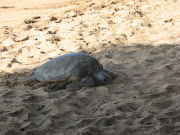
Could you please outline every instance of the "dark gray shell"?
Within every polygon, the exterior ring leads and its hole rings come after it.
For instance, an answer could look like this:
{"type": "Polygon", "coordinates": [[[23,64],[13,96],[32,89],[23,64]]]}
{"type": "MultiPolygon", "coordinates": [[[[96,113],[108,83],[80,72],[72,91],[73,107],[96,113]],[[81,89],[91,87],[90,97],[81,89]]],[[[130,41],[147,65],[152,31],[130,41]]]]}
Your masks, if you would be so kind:
{"type": "MultiPolygon", "coordinates": [[[[93,73],[89,71],[93,70],[98,67],[100,71],[102,69],[102,65],[96,59],[91,56],[87,54],[81,53],[70,53],[72,54],[68,54],[60,56],[49,61],[44,64],[36,69],[35,74],[35,79],[38,80],[42,81],[44,80],[51,81],[55,81],[57,80],[62,81],[66,81],[68,77],[70,77],[73,71],[74,72],[75,70],[79,71],[84,70],[82,71],[89,72],[84,74],[89,74],[93,73]],[[80,68],[81,69],[76,69],[76,68],[80,68]],[[97,65],[99,66],[96,66],[97,65]],[[90,69],[87,69],[88,68],[90,69]]],[[[96,71],[92,71],[94,72],[96,71]]]]}

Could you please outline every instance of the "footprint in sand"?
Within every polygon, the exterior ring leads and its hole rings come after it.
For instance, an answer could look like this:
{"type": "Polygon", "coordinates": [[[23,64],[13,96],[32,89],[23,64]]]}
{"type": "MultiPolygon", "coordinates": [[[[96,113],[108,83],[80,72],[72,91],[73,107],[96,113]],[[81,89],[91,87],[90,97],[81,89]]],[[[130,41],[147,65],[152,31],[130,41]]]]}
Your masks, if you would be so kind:
{"type": "Polygon", "coordinates": [[[168,86],[167,86],[165,91],[163,93],[164,95],[168,95],[172,93],[174,93],[178,95],[179,93],[180,95],[180,86],[178,85],[170,85],[168,86]]]}
{"type": "Polygon", "coordinates": [[[135,103],[127,103],[117,106],[117,110],[123,112],[132,112],[138,109],[139,107],[139,105],[135,103]]]}
{"type": "Polygon", "coordinates": [[[43,97],[42,96],[34,95],[25,95],[23,101],[23,102],[28,103],[39,103],[43,101],[43,97]]]}
{"type": "Polygon", "coordinates": [[[179,132],[180,134],[179,130],[179,127],[177,126],[161,126],[160,129],[160,133],[163,135],[178,135],[179,132]]]}
{"type": "Polygon", "coordinates": [[[153,104],[151,105],[159,110],[164,110],[169,108],[173,105],[173,101],[169,100],[163,100],[161,101],[155,101],[152,103],[153,104]]]}
{"type": "Polygon", "coordinates": [[[5,92],[2,96],[2,98],[7,99],[5,98],[10,98],[11,99],[16,97],[16,95],[13,89],[12,91],[10,91],[6,93],[5,92]]]}
{"type": "Polygon", "coordinates": [[[154,122],[153,121],[154,116],[152,115],[150,115],[144,118],[140,121],[140,124],[146,125],[150,125],[154,122]]]}
{"type": "Polygon", "coordinates": [[[109,127],[114,125],[115,123],[115,118],[113,117],[109,117],[111,118],[101,118],[95,122],[95,126],[102,127],[109,127]]]}

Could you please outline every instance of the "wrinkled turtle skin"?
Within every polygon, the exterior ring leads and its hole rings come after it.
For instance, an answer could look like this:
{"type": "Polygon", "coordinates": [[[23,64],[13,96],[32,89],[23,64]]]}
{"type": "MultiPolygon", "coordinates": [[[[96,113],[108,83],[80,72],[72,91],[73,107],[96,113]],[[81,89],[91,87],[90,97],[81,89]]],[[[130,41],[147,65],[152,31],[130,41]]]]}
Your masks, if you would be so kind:
{"type": "Polygon", "coordinates": [[[72,54],[68,54],[60,56],[49,61],[37,68],[35,72],[35,77],[34,75],[33,79],[41,81],[56,81],[63,82],[67,83],[66,89],[67,88],[76,88],[89,87],[97,85],[104,85],[108,84],[114,79],[117,77],[117,74],[111,71],[105,70],[98,60],[87,54],[81,53],[70,53],[72,54]]]}

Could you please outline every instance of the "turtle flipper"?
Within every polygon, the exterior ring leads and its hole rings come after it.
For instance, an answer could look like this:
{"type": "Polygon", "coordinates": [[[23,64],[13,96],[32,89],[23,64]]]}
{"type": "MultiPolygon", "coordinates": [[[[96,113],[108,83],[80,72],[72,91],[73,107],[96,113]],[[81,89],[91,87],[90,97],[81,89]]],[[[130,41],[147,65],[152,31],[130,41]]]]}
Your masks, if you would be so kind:
{"type": "Polygon", "coordinates": [[[26,81],[30,81],[34,80],[37,81],[36,76],[30,76],[32,77],[28,77],[27,76],[26,81]]]}
{"type": "Polygon", "coordinates": [[[82,78],[80,82],[73,82],[66,86],[66,88],[72,88],[79,89],[85,87],[90,87],[95,86],[95,82],[93,78],[89,76],[82,78]]]}
{"type": "Polygon", "coordinates": [[[115,79],[118,75],[118,74],[112,71],[107,70],[105,69],[102,70],[113,78],[111,79],[115,79]]]}

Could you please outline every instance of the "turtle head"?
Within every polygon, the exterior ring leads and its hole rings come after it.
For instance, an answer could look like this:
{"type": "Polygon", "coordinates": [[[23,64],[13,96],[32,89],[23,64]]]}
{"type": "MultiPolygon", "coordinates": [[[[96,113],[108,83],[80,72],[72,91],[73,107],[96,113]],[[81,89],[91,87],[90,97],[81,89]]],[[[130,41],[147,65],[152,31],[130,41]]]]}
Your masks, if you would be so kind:
{"type": "Polygon", "coordinates": [[[95,77],[96,79],[97,84],[100,85],[105,85],[109,84],[112,80],[112,77],[103,71],[101,71],[97,73],[95,77]]]}

